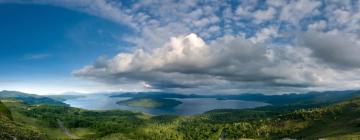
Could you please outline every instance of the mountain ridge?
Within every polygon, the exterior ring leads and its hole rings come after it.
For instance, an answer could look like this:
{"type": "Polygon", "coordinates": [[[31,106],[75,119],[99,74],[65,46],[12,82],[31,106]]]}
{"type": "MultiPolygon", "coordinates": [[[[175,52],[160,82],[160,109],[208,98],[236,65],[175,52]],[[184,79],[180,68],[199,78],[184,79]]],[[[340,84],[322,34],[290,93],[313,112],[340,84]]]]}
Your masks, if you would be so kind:
{"type": "Polygon", "coordinates": [[[299,94],[294,93],[277,95],[269,95],[258,93],[246,93],[242,94],[224,95],[217,94],[215,95],[204,95],[192,94],[188,95],[176,93],[160,92],[137,92],[129,93],[131,92],[125,93],[113,93],[110,97],[133,97],[139,98],[143,97],[156,98],[216,98],[220,100],[238,100],[257,101],[269,103],[275,105],[282,105],[298,103],[299,104],[308,104],[332,102],[337,102],[352,98],[356,96],[360,96],[360,90],[346,90],[344,91],[333,91],[315,92],[311,92],[299,94]]]}
{"type": "Polygon", "coordinates": [[[60,101],[58,101],[48,97],[34,94],[30,94],[22,92],[15,91],[3,90],[4,91],[0,91],[0,99],[6,99],[19,100],[27,104],[51,104],[62,105],[66,105],[66,104],[60,101]]]}

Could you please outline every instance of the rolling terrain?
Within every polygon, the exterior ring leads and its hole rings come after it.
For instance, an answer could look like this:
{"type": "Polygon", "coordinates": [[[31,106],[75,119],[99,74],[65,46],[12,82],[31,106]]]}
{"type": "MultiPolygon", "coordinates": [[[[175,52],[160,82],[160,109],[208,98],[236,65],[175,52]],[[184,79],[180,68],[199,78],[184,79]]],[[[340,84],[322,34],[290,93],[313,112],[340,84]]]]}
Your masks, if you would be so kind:
{"type": "Polygon", "coordinates": [[[213,110],[199,115],[189,116],[162,115],[158,116],[152,116],[139,112],[135,112],[119,110],[99,111],[94,111],[75,108],[64,105],[44,103],[42,104],[28,104],[18,99],[11,98],[7,99],[3,98],[0,104],[0,127],[1,129],[0,138],[5,139],[12,139],[16,137],[18,139],[95,139],[152,139],[156,140],[161,139],[239,139],[245,138],[252,139],[279,139],[283,138],[314,139],[324,138],[331,139],[356,139],[360,137],[360,98],[356,97],[347,99],[318,104],[319,102],[302,104],[299,103],[269,106],[252,109],[227,109],[213,110]]]}

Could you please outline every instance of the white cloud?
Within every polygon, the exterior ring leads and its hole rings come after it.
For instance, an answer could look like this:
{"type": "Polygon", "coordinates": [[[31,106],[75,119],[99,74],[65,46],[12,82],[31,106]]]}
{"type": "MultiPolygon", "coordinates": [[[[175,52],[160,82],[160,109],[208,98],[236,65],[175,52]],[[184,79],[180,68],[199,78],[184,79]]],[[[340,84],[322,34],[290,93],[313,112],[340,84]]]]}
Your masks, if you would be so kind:
{"type": "Polygon", "coordinates": [[[271,7],[266,10],[259,10],[254,13],[254,17],[256,22],[259,23],[264,21],[273,19],[276,13],[276,10],[273,8],[271,7]]]}
{"type": "Polygon", "coordinates": [[[134,29],[135,35],[122,38],[122,39],[135,45],[133,51],[119,53],[111,59],[100,59],[93,64],[74,72],[75,75],[102,82],[111,85],[133,84],[146,89],[173,89],[191,92],[196,91],[230,92],[263,90],[268,92],[335,89],[359,87],[359,80],[358,76],[360,63],[359,52],[360,13],[358,8],[359,2],[350,0],[334,1],[299,0],[295,1],[279,0],[270,0],[263,3],[256,1],[241,1],[236,5],[226,1],[217,1],[205,2],[188,0],[184,1],[139,1],[125,6],[120,1],[104,0],[81,0],[77,1],[63,0],[50,1],[46,0],[37,0],[30,3],[50,4],[76,10],[107,19],[121,24],[125,24],[134,29]]]}
{"type": "Polygon", "coordinates": [[[308,15],[315,14],[316,14],[316,10],[321,4],[321,2],[320,1],[310,0],[301,0],[297,1],[290,1],[289,3],[282,6],[282,11],[280,15],[280,19],[292,23],[296,24],[303,18],[308,15]]]}
{"type": "Polygon", "coordinates": [[[313,32],[309,32],[305,34],[304,35],[304,45],[308,47],[312,50],[314,56],[324,62],[330,64],[330,66],[333,66],[337,68],[360,68],[360,44],[359,44],[348,39],[345,34],[335,35],[330,35],[323,33],[313,32]]]}
{"type": "Polygon", "coordinates": [[[271,28],[264,28],[255,34],[255,36],[251,37],[250,40],[254,43],[262,43],[267,40],[271,38],[276,37],[278,35],[277,31],[278,30],[273,27],[269,27],[271,28]]]}
{"type": "Polygon", "coordinates": [[[312,24],[308,25],[308,30],[316,31],[320,31],[326,28],[327,24],[327,22],[323,20],[319,20],[321,21],[318,21],[312,24]]]}
{"type": "MultiPolygon", "coordinates": [[[[203,88],[206,89],[213,86],[212,92],[228,89],[251,90],[258,90],[259,86],[265,90],[287,87],[284,91],[315,89],[320,89],[327,86],[336,85],[340,88],[340,84],[334,84],[335,80],[340,78],[338,74],[339,70],[328,67],[326,63],[321,63],[317,60],[323,56],[317,54],[317,44],[310,44],[306,47],[285,46],[281,47],[277,46],[260,46],[242,37],[229,36],[218,39],[207,44],[195,34],[184,36],[172,37],[169,42],[161,47],[155,48],[147,51],[140,49],[130,53],[120,53],[112,59],[102,61],[98,64],[91,65],[74,72],[74,75],[116,84],[132,81],[134,82],[143,81],[147,83],[149,87],[170,90],[176,89],[181,91],[185,91],[191,89],[199,90],[203,88]]],[[[349,86],[350,80],[346,78],[336,82],[342,82],[344,87],[349,86]]],[[[344,71],[349,73],[353,73],[354,69],[344,71]]],[[[317,41],[317,34],[313,33],[315,36],[313,41],[317,41]]],[[[320,38],[319,43],[324,42],[320,38]]],[[[309,39],[305,36],[304,40],[309,39]]],[[[338,48],[329,48],[332,49],[340,49],[338,48]]],[[[360,59],[356,58],[355,62],[360,59]]]]}

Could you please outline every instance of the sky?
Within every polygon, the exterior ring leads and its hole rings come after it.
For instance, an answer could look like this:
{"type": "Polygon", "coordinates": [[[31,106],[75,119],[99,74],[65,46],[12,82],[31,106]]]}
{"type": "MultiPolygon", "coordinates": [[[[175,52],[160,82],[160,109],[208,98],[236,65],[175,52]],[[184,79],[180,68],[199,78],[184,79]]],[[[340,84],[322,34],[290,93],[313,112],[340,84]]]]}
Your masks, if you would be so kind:
{"type": "Polygon", "coordinates": [[[197,1],[189,0],[168,0],[164,1],[150,0],[139,1],[129,0],[124,1],[104,0],[0,0],[0,90],[15,90],[39,94],[57,94],[67,92],[89,93],[98,92],[158,91],[184,93],[211,94],[257,93],[274,94],[315,91],[360,89],[360,3],[356,0],[244,0],[240,1],[230,0],[197,1]]]}

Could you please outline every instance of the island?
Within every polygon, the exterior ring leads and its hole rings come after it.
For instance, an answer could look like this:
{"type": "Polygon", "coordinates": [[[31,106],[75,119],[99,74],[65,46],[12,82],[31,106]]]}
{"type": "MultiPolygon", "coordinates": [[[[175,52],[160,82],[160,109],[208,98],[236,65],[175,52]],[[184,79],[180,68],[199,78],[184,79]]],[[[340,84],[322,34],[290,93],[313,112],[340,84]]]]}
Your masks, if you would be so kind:
{"type": "Polygon", "coordinates": [[[119,104],[124,105],[137,107],[152,108],[171,108],[176,106],[182,103],[183,102],[174,99],[160,98],[144,98],[138,97],[140,98],[132,98],[127,100],[119,101],[116,103],[119,104]]]}

